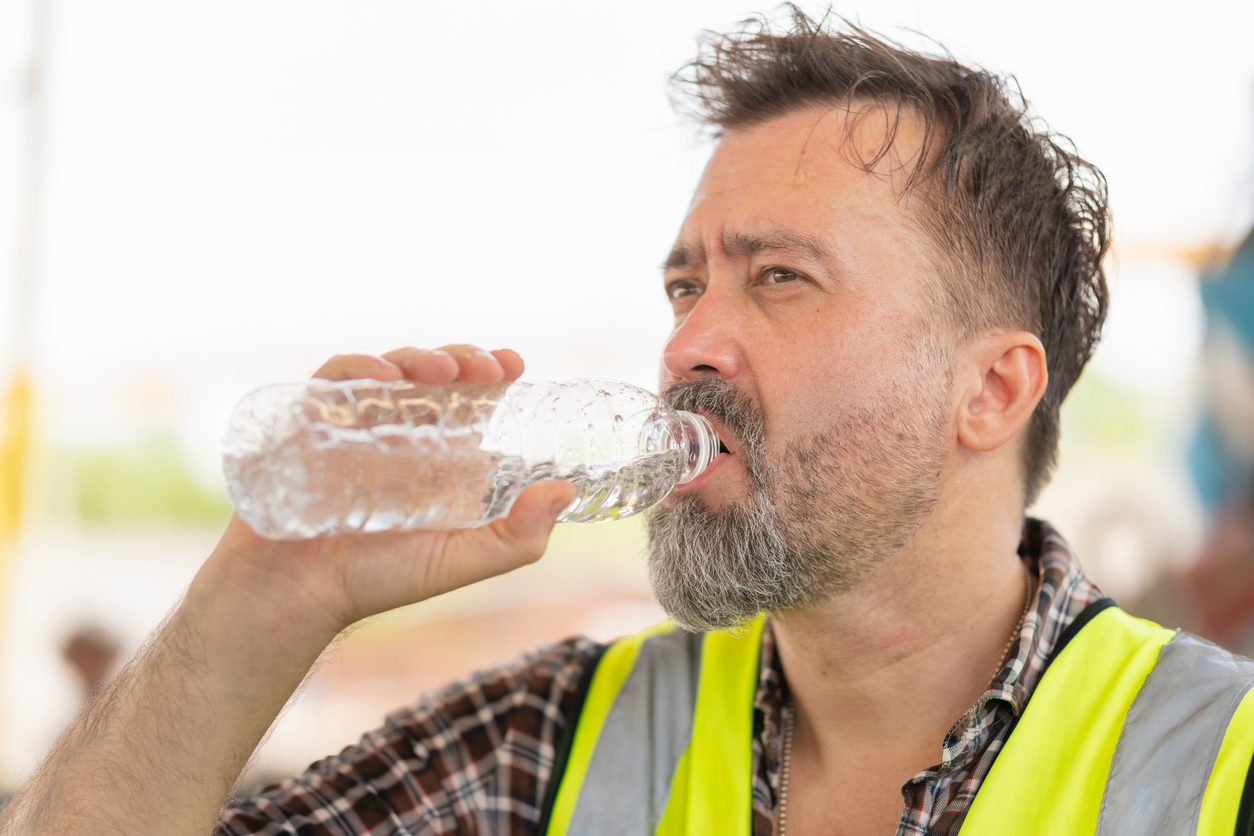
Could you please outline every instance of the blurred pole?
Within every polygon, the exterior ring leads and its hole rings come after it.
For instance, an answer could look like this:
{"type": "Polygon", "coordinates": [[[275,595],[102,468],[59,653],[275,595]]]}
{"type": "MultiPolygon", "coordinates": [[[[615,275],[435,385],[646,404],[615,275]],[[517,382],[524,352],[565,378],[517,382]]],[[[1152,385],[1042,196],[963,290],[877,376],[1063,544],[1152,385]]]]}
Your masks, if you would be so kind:
{"type": "Polygon", "coordinates": [[[26,82],[27,123],[25,142],[11,329],[11,364],[1,413],[4,423],[0,437],[0,609],[2,617],[10,596],[9,584],[11,566],[24,511],[24,484],[31,440],[32,384],[31,380],[35,287],[37,274],[45,137],[46,108],[44,82],[51,23],[51,0],[34,0],[32,8],[33,22],[33,40],[26,82]]]}
{"type": "Polygon", "coordinates": [[[29,452],[32,400],[31,370],[35,289],[37,273],[45,138],[45,102],[44,79],[51,21],[51,0],[33,0],[33,42],[26,82],[27,123],[24,157],[11,330],[11,368],[4,403],[5,426],[0,454],[0,601],[7,592],[8,565],[23,516],[23,480],[29,452]]]}

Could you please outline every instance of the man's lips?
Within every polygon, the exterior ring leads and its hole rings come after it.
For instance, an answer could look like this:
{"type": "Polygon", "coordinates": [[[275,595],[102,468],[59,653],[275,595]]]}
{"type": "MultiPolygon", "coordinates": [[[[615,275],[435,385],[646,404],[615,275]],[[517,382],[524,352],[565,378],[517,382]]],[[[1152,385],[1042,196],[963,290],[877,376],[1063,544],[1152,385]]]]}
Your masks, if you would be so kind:
{"type": "Polygon", "coordinates": [[[714,479],[716,475],[731,459],[736,454],[735,439],[714,416],[701,412],[702,416],[709,420],[720,442],[719,451],[701,473],[695,478],[687,483],[676,486],[673,493],[682,493],[697,489],[714,479]]]}
{"type": "Polygon", "coordinates": [[[671,494],[680,494],[699,489],[712,481],[723,468],[727,464],[733,459],[733,455],[726,452],[719,452],[699,475],[690,481],[675,486],[671,494]]]}
{"type": "Polygon", "coordinates": [[[737,448],[737,443],[735,437],[730,433],[726,429],[717,418],[704,412],[698,412],[709,421],[720,441],[720,454],[726,454],[735,455],[737,448]]]}

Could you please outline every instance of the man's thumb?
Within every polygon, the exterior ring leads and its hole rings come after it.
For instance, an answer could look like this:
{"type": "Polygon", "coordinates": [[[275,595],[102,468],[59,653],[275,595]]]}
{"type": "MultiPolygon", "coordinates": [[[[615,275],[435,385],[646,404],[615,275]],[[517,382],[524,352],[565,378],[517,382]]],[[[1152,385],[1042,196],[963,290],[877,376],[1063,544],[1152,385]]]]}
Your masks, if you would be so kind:
{"type": "Polygon", "coordinates": [[[540,556],[558,516],[575,498],[577,491],[570,482],[551,481],[538,483],[527,488],[516,500],[507,518],[507,530],[510,536],[521,543],[539,539],[539,553],[535,554],[535,559],[540,556]]]}

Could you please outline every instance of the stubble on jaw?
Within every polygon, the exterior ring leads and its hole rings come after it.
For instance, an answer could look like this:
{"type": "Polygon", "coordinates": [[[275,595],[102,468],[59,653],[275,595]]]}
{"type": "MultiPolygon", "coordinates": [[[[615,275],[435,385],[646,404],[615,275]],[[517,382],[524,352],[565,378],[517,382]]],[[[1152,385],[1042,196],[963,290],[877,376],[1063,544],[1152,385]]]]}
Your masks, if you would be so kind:
{"type": "Polygon", "coordinates": [[[855,588],[870,570],[890,559],[909,543],[937,501],[946,453],[945,433],[950,386],[948,354],[930,340],[913,356],[905,384],[887,386],[878,400],[833,418],[806,438],[771,456],[766,449],[764,419],[759,405],[728,382],[714,376],[672,385],[663,396],[674,408],[712,414],[734,437],[752,486],[747,500],[712,509],[695,495],[674,496],[648,517],[648,560],[651,583],[661,606],[678,625],[697,631],[736,628],[763,612],[777,612],[815,604],[855,588]]]}

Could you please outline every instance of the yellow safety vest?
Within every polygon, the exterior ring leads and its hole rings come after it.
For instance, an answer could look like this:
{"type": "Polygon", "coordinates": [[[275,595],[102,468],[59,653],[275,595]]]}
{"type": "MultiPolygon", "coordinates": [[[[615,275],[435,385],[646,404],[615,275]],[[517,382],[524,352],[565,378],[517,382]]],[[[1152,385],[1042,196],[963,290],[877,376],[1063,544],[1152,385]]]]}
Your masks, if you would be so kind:
{"type": "MultiPolygon", "coordinates": [[[[1169,631],[1121,612],[1107,599],[1086,609],[1063,634],[1034,692],[979,791],[962,827],[963,836],[1038,834],[1113,836],[1120,834],[1254,834],[1254,664],[1186,633],[1169,631]]],[[[762,620],[741,634],[691,634],[664,624],[610,645],[588,680],[581,710],[560,750],[541,830],[550,836],[749,835],[751,831],[752,745],[762,620]]]]}

